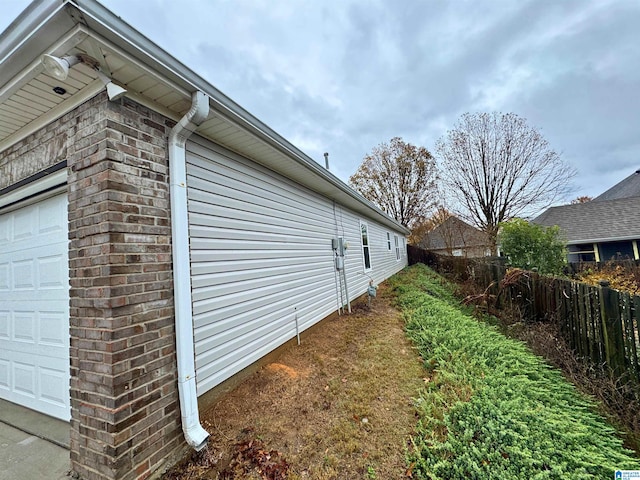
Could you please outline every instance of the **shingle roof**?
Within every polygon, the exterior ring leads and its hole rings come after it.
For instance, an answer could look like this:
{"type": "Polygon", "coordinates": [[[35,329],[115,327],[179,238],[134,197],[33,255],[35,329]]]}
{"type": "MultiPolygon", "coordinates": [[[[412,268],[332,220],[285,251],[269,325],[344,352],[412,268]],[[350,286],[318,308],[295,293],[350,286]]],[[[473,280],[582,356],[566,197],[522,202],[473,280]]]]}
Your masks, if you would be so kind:
{"type": "Polygon", "coordinates": [[[592,201],[580,204],[551,207],[532,221],[545,226],[559,225],[568,243],[572,244],[631,239],[640,239],[640,196],[633,197],[608,200],[592,201]]]}
{"type": "Polygon", "coordinates": [[[640,170],[636,170],[634,173],[609,189],[594,199],[592,201],[600,201],[634,197],[640,196],[640,170]]]}
{"type": "Polygon", "coordinates": [[[452,249],[476,247],[481,247],[489,245],[488,239],[483,232],[452,215],[440,225],[426,235],[424,241],[425,248],[436,250],[451,248],[452,249]]]}

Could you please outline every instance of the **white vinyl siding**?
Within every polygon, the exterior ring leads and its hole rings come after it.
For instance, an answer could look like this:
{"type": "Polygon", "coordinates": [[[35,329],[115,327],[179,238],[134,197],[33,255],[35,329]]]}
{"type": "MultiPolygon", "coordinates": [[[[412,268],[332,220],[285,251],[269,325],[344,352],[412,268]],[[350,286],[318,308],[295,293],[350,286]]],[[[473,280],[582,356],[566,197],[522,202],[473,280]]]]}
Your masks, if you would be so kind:
{"type": "MultiPolygon", "coordinates": [[[[301,332],[337,310],[339,303],[332,239],[341,236],[351,245],[345,256],[345,271],[352,300],[366,291],[369,278],[362,273],[360,218],[352,212],[278,174],[202,139],[187,143],[187,172],[196,372],[198,395],[206,392],[295,336],[296,315],[301,332]]],[[[369,274],[378,283],[400,269],[403,265],[375,255],[382,245],[370,244],[371,264],[376,266],[369,274]]],[[[368,221],[369,242],[384,235],[382,227],[372,221],[368,221]]]]}

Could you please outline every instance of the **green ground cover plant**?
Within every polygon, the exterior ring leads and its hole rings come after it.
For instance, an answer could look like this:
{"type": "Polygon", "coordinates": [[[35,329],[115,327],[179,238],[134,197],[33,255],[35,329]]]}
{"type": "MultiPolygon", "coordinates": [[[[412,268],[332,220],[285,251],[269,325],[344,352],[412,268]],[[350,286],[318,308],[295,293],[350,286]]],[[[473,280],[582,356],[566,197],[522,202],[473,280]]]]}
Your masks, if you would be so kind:
{"type": "Polygon", "coordinates": [[[596,411],[595,404],[566,381],[558,371],[536,356],[521,342],[505,337],[494,327],[473,318],[468,310],[460,305],[450,284],[423,265],[415,265],[389,280],[397,295],[397,304],[404,311],[407,331],[423,359],[427,372],[422,390],[416,400],[419,422],[407,454],[413,479],[613,479],[616,469],[640,469],[640,461],[624,448],[614,429],[596,411]]]}

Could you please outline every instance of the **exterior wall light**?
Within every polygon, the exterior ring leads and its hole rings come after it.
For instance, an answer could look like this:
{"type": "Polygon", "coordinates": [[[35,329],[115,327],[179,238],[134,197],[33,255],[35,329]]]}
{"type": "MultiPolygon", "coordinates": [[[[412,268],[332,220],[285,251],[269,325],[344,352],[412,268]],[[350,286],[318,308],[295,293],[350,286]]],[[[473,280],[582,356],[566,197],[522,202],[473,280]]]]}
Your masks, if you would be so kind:
{"type": "Polygon", "coordinates": [[[45,70],[57,79],[63,81],[68,77],[69,69],[73,66],[79,63],[84,63],[96,71],[98,77],[104,84],[110,101],[114,101],[120,98],[127,93],[126,89],[113,83],[110,78],[99,70],[100,65],[98,61],[87,55],[73,55],[61,57],[57,57],[49,54],[44,54],[41,58],[41,62],[45,70]]]}
{"type": "Polygon", "coordinates": [[[97,70],[98,77],[105,85],[109,100],[114,101],[120,98],[126,94],[127,90],[121,86],[117,85],[107,76],[101,72],[102,71],[97,70]]]}
{"type": "Polygon", "coordinates": [[[66,80],[69,70],[69,68],[81,61],[80,57],[76,56],[66,56],[62,58],[47,54],[44,54],[41,58],[41,62],[46,71],[59,80],[66,80]]]}

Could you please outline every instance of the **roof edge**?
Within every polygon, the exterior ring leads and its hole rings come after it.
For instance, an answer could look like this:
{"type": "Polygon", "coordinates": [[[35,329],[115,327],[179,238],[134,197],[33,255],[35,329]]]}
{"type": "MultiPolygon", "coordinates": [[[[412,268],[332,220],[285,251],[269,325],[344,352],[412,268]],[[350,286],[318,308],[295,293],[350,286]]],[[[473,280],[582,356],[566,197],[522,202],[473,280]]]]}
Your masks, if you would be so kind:
{"type": "Polygon", "coordinates": [[[582,240],[574,241],[567,240],[567,245],[577,245],[597,243],[602,243],[622,241],[627,241],[636,240],[640,239],[640,235],[629,235],[631,236],[615,237],[607,237],[591,239],[582,240]]]}
{"type": "Polygon", "coordinates": [[[34,32],[38,30],[40,25],[44,23],[59,10],[63,8],[66,0],[33,0],[11,23],[0,35],[0,64],[5,62],[28,38],[34,32]]]}

